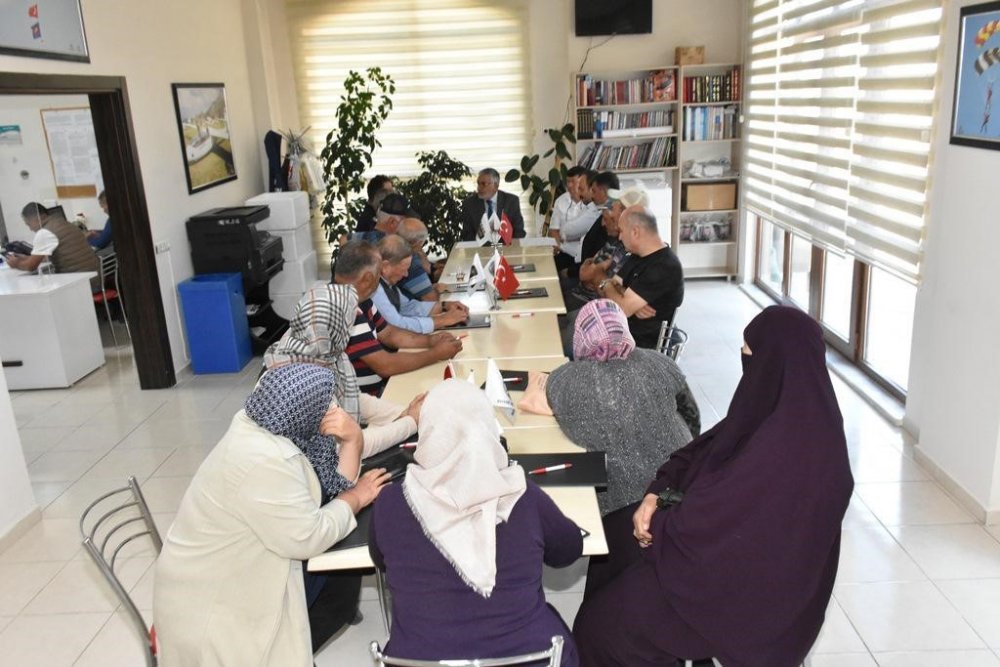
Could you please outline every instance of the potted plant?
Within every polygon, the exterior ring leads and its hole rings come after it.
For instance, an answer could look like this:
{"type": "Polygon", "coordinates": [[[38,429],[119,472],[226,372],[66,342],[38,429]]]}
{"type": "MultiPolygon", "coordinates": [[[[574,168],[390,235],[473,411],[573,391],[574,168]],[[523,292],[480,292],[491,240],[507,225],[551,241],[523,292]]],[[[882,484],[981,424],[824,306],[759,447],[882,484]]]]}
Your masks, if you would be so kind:
{"type": "Polygon", "coordinates": [[[523,190],[529,194],[529,203],[544,219],[540,232],[542,236],[547,236],[552,206],[564,183],[568,169],[563,160],[573,160],[567,144],[576,144],[575,128],[573,124],[567,123],[561,128],[551,128],[544,130],[553,143],[552,147],[541,156],[547,158],[554,155],[552,166],[542,175],[534,172],[541,158],[538,154],[522,156],[519,169],[515,168],[509,170],[504,177],[507,183],[519,181],[523,190]]]}
{"type": "Polygon", "coordinates": [[[460,183],[461,179],[471,177],[471,169],[465,164],[452,158],[444,151],[423,151],[417,154],[417,162],[422,168],[421,174],[405,180],[396,180],[396,190],[406,196],[412,208],[418,212],[428,229],[429,240],[428,255],[445,255],[459,238],[462,201],[470,194],[460,183]]]}

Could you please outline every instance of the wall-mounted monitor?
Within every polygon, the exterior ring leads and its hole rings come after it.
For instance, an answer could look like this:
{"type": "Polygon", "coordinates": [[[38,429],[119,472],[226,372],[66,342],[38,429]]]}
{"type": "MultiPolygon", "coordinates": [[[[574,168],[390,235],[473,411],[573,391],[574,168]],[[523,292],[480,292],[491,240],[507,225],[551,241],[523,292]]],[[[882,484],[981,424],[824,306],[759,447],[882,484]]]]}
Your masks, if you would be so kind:
{"type": "Polygon", "coordinates": [[[591,36],[621,34],[648,34],[652,32],[652,0],[575,0],[575,32],[577,36],[591,36]]]}
{"type": "Polygon", "coordinates": [[[0,54],[85,62],[90,62],[80,0],[0,0],[0,54]]]}

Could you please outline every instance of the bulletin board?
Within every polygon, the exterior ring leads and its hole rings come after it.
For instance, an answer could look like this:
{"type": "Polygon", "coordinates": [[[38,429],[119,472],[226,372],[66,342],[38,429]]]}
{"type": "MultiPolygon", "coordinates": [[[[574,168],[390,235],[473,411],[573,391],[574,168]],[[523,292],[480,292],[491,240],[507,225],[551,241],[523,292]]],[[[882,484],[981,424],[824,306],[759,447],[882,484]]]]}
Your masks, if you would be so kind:
{"type": "Polygon", "coordinates": [[[91,113],[89,107],[59,108],[40,110],[58,198],[76,198],[97,197],[98,188],[103,182],[91,113]]]}

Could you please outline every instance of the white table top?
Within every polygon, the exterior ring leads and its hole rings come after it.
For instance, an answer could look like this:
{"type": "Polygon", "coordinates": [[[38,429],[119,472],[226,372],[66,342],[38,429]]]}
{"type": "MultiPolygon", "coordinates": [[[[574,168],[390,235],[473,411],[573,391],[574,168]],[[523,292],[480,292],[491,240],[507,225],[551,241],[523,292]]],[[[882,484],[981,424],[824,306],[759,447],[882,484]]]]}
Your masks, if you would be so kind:
{"type": "MultiPolygon", "coordinates": [[[[566,311],[558,279],[543,279],[524,284],[521,288],[545,288],[547,292],[546,297],[512,299],[499,302],[500,309],[494,312],[502,314],[539,312],[547,312],[565,315],[566,311]]],[[[470,294],[461,291],[454,293],[446,293],[441,296],[443,301],[461,301],[474,313],[485,313],[490,312],[489,298],[483,290],[470,294]]]]}
{"type": "Polygon", "coordinates": [[[0,269],[0,296],[19,296],[50,293],[76,283],[87,281],[97,276],[97,272],[58,273],[38,275],[34,272],[26,272],[11,268],[5,264],[0,269]]]}
{"type": "MultiPolygon", "coordinates": [[[[535,270],[530,272],[516,272],[516,276],[519,282],[528,283],[540,280],[559,279],[554,259],[551,255],[528,256],[517,254],[506,254],[505,256],[512,265],[523,264],[535,264],[535,270]]],[[[466,258],[453,254],[448,260],[439,280],[442,284],[455,285],[460,282],[466,284],[471,264],[471,257],[466,258]],[[463,280],[459,281],[457,275],[463,273],[463,280]]]]}
{"type": "Polygon", "coordinates": [[[451,331],[457,336],[462,337],[463,349],[456,358],[462,360],[485,359],[491,357],[518,358],[523,357],[563,357],[563,351],[558,329],[556,313],[546,313],[496,314],[491,317],[491,326],[487,328],[477,328],[451,331]]]}

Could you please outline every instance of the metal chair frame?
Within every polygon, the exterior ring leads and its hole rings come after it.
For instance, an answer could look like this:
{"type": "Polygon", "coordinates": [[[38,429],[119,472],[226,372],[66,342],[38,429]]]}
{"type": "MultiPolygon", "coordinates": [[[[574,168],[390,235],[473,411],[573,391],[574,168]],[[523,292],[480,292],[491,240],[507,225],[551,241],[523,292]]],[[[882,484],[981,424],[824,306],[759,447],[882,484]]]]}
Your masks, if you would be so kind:
{"type": "Polygon", "coordinates": [[[656,351],[666,355],[677,361],[688,341],[689,337],[686,332],[675,325],[676,319],[676,315],[673,320],[669,322],[664,321],[661,325],[660,331],[655,348],[656,351]]]}
{"type": "Polygon", "coordinates": [[[117,558],[125,546],[144,536],[149,536],[158,555],[162,548],[162,541],[135,476],[129,476],[127,485],[104,494],[87,506],[80,519],[79,526],[85,548],[121,602],[132,624],[142,639],[147,667],[156,667],[157,663],[155,639],[155,630],[147,626],[141,614],[115,573],[114,569],[117,558]],[[108,501],[119,503],[101,514],[88,529],[87,524],[91,514],[98,506],[108,501]],[[137,508],[140,516],[131,516],[130,508],[137,508]],[[109,500],[118,495],[125,495],[122,499],[109,500]]]}
{"type": "Polygon", "coordinates": [[[564,640],[562,636],[552,636],[550,647],[544,651],[521,655],[502,658],[467,659],[422,660],[395,658],[384,655],[381,650],[377,641],[372,641],[370,645],[370,651],[376,667],[505,667],[529,663],[547,659],[549,667],[558,667],[561,663],[564,640]]]}
{"type": "Polygon", "coordinates": [[[109,325],[116,348],[119,346],[108,299],[117,299],[121,309],[128,339],[131,340],[130,331],[124,303],[121,293],[118,280],[118,262],[116,252],[109,249],[98,252],[100,284],[101,282],[100,300],[104,307],[108,320],[109,325]],[[113,295],[109,296],[108,285],[109,278],[113,284],[113,295]]]}

